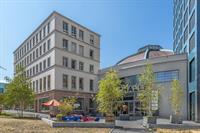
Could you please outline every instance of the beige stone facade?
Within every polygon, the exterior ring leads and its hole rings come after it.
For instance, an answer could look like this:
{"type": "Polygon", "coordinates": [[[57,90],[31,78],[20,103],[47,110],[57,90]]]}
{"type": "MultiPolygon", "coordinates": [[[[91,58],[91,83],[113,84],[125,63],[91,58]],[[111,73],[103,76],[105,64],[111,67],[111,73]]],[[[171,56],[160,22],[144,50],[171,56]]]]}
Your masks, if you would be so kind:
{"type": "Polygon", "coordinates": [[[66,17],[54,11],[22,44],[14,51],[14,71],[16,72],[17,67],[24,66],[26,71],[26,75],[31,79],[31,83],[32,89],[36,92],[37,96],[37,106],[36,111],[40,112],[42,111],[46,111],[45,107],[41,107],[41,103],[54,98],[58,100],[62,99],[66,97],[75,96],[80,100],[79,102],[80,106],[79,111],[84,111],[89,112],[90,109],[88,100],[93,97],[97,89],[97,75],[100,65],[100,35],[96,33],[66,17]]]}

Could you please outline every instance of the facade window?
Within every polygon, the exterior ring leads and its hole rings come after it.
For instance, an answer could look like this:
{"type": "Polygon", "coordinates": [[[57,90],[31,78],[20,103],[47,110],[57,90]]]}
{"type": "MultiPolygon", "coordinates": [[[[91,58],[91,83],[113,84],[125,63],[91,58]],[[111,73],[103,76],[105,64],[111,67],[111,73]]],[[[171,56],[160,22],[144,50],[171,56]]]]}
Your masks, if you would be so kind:
{"type": "Polygon", "coordinates": [[[32,68],[30,68],[30,76],[32,76],[32,68]]]}
{"type": "Polygon", "coordinates": [[[33,91],[35,91],[35,81],[33,81],[33,91]]]}
{"type": "Polygon", "coordinates": [[[39,54],[41,57],[42,53],[42,46],[40,46],[39,49],[39,54]]]}
{"type": "Polygon", "coordinates": [[[156,72],[155,74],[155,78],[156,82],[168,82],[174,80],[178,80],[179,76],[179,71],[175,70],[170,70],[172,71],[168,71],[156,72]]]}
{"type": "Polygon", "coordinates": [[[76,37],[76,27],[75,26],[71,26],[71,35],[74,37],[76,37]]]}
{"type": "Polygon", "coordinates": [[[192,10],[193,9],[195,4],[195,0],[190,0],[189,3],[189,10],[190,14],[192,10]]]}
{"type": "Polygon", "coordinates": [[[35,44],[35,35],[33,38],[33,47],[35,44]]]}
{"type": "Polygon", "coordinates": [[[48,79],[47,84],[48,90],[52,89],[51,88],[51,77],[52,76],[48,75],[48,77],[47,81],[48,79]]]}
{"type": "Polygon", "coordinates": [[[33,68],[33,75],[35,75],[35,65],[33,68]]]}
{"type": "Polygon", "coordinates": [[[63,32],[68,33],[68,23],[64,22],[63,23],[63,32]]]}
{"type": "Polygon", "coordinates": [[[47,69],[46,68],[46,60],[44,60],[43,63],[43,70],[47,69]]]}
{"type": "Polygon", "coordinates": [[[71,83],[72,89],[76,89],[76,78],[77,77],[73,76],[71,78],[71,83]]]}
{"type": "Polygon", "coordinates": [[[195,13],[194,11],[189,21],[189,31],[191,34],[192,29],[194,28],[195,22],[195,13]]]}
{"type": "Polygon", "coordinates": [[[40,42],[42,39],[42,30],[40,30],[39,35],[40,42]]]}
{"type": "Polygon", "coordinates": [[[72,58],[71,63],[71,67],[72,69],[76,69],[76,60],[73,60],[72,58]]]}
{"type": "Polygon", "coordinates": [[[43,80],[43,90],[46,91],[46,77],[44,77],[43,80]]]}
{"type": "Polygon", "coordinates": [[[64,39],[63,39],[63,48],[66,50],[68,50],[68,40],[64,39]]]}
{"type": "Polygon", "coordinates": [[[27,42],[27,51],[29,51],[29,42],[27,42]]]}
{"type": "Polygon", "coordinates": [[[47,25],[47,32],[49,35],[50,31],[50,21],[47,25]]]}
{"type": "Polygon", "coordinates": [[[90,91],[93,91],[94,89],[94,82],[91,78],[90,80],[90,91]]]}
{"type": "Polygon", "coordinates": [[[191,82],[195,80],[195,59],[193,59],[189,64],[189,81],[191,82]]]}
{"type": "Polygon", "coordinates": [[[43,53],[47,52],[46,51],[46,43],[44,43],[43,46],[43,53]]]}
{"type": "Polygon", "coordinates": [[[94,44],[94,36],[92,35],[90,35],[90,44],[94,44]]]}
{"type": "Polygon", "coordinates": [[[63,58],[63,65],[64,67],[68,67],[68,58],[64,57],[63,58]]]}
{"type": "Polygon", "coordinates": [[[38,63],[36,66],[36,73],[38,73],[38,63]]]}
{"type": "Polygon", "coordinates": [[[41,61],[39,65],[40,69],[40,73],[42,70],[42,63],[41,61]]]}
{"type": "Polygon", "coordinates": [[[39,84],[40,87],[39,89],[41,93],[42,91],[42,78],[40,78],[40,86],[39,84]]]}
{"type": "Polygon", "coordinates": [[[47,50],[50,50],[51,46],[51,40],[50,38],[47,42],[47,50]]]}
{"type": "Polygon", "coordinates": [[[35,59],[35,51],[33,51],[33,62],[35,59]]]}
{"type": "Polygon", "coordinates": [[[84,69],[84,63],[83,62],[79,62],[79,70],[83,71],[84,69]]]}
{"type": "Polygon", "coordinates": [[[68,88],[68,75],[63,74],[63,88],[68,88]]]}
{"type": "Polygon", "coordinates": [[[46,25],[43,29],[43,37],[47,36],[46,35],[46,25]]]}
{"type": "Polygon", "coordinates": [[[92,74],[94,71],[94,66],[92,65],[90,65],[90,68],[89,70],[92,74]]]}
{"type": "Polygon", "coordinates": [[[36,35],[36,45],[38,42],[38,32],[36,35]]]}
{"type": "Polygon", "coordinates": [[[79,89],[82,90],[83,90],[84,86],[84,79],[83,78],[79,78],[79,89]]]}
{"type": "Polygon", "coordinates": [[[194,49],[195,45],[195,32],[194,32],[191,37],[189,41],[189,52],[190,52],[194,49]]]}
{"type": "Polygon", "coordinates": [[[84,38],[84,32],[81,30],[79,30],[79,39],[83,40],[84,38]]]}
{"type": "Polygon", "coordinates": [[[76,53],[77,47],[76,43],[72,42],[71,45],[71,52],[76,53]]]}
{"type": "Polygon", "coordinates": [[[187,23],[188,19],[188,8],[187,8],[184,15],[184,27],[187,23]]]}
{"type": "Polygon", "coordinates": [[[188,26],[187,26],[184,32],[184,43],[187,41],[188,37],[188,26]]]}
{"type": "Polygon", "coordinates": [[[36,80],[36,92],[38,92],[38,84],[39,86],[38,80],[36,80]]]}
{"type": "Polygon", "coordinates": [[[84,46],[79,45],[79,55],[84,56],[84,46]]]}
{"type": "Polygon", "coordinates": [[[30,64],[32,61],[32,52],[30,55],[30,64]]]}
{"type": "Polygon", "coordinates": [[[51,59],[52,58],[48,57],[47,62],[47,66],[50,67],[51,65],[51,59]]]}
{"type": "Polygon", "coordinates": [[[36,58],[38,58],[38,47],[36,50],[36,58]]]}
{"type": "Polygon", "coordinates": [[[92,60],[94,57],[94,51],[90,49],[90,51],[89,55],[92,60]]]}

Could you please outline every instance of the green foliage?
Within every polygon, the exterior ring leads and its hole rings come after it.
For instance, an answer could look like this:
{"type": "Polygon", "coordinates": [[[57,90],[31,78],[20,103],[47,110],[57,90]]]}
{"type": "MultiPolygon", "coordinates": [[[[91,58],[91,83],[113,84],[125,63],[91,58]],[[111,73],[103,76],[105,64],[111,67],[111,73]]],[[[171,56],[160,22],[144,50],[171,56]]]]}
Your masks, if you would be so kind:
{"type": "Polygon", "coordinates": [[[20,67],[21,68],[17,69],[17,72],[15,76],[6,87],[6,90],[4,94],[4,104],[5,104],[10,107],[16,106],[14,107],[19,107],[21,111],[21,115],[23,118],[23,110],[27,107],[34,104],[35,96],[35,95],[31,88],[30,87],[30,81],[25,75],[25,73],[24,68],[20,67]]]}
{"type": "Polygon", "coordinates": [[[118,106],[118,101],[121,100],[122,100],[123,96],[125,93],[125,91],[124,91],[127,87],[125,84],[123,87],[121,80],[120,80],[118,75],[116,71],[115,70],[111,70],[107,72],[104,78],[99,81],[99,88],[98,92],[96,96],[96,100],[98,105],[98,110],[101,112],[106,114],[107,115],[113,115],[113,113],[116,109],[118,106]]]}
{"type": "Polygon", "coordinates": [[[139,77],[139,84],[140,88],[138,89],[139,91],[138,97],[137,97],[141,103],[141,110],[145,111],[145,112],[148,116],[152,116],[155,110],[153,106],[151,105],[158,104],[158,94],[159,96],[158,88],[159,87],[155,86],[155,81],[153,69],[151,64],[147,64],[147,66],[145,68],[144,72],[139,77]],[[142,90],[141,88],[142,86],[142,90]]]}
{"type": "Polygon", "coordinates": [[[183,94],[184,96],[183,88],[181,86],[180,82],[177,80],[173,80],[172,84],[171,93],[170,100],[172,111],[173,111],[175,115],[180,115],[180,111],[182,106],[183,100],[183,94]]]}
{"type": "Polygon", "coordinates": [[[61,114],[58,114],[57,113],[56,118],[58,121],[62,121],[62,117],[65,115],[61,114]]]}
{"type": "Polygon", "coordinates": [[[75,109],[74,105],[76,101],[76,98],[72,97],[73,98],[65,98],[58,108],[58,109],[62,115],[65,115],[63,116],[70,114],[72,111],[73,113],[74,107],[75,109]]]}

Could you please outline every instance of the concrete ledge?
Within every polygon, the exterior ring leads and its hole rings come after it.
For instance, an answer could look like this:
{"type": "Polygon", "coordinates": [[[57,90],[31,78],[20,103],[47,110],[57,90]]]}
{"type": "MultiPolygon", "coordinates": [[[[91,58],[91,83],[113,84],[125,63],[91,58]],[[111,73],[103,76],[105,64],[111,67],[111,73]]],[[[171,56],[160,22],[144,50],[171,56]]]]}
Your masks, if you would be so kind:
{"type": "Polygon", "coordinates": [[[59,122],[51,120],[46,118],[42,118],[41,120],[48,124],[52,127],[74,127],[89,128],[114,128],[115,126],[115,124],[114,123],[110,123],[96,122],[59,122]]]}

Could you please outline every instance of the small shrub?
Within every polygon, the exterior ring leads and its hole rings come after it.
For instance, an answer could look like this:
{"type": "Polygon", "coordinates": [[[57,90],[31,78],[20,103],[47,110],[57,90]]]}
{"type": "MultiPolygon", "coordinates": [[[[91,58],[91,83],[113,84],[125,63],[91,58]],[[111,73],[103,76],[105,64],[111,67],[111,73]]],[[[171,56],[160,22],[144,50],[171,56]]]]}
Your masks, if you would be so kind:
{"type": "Polygon", "coordinates": [[[56,117],[58,121],[62,121],[63,114],[57,114],[56,117]]]}

